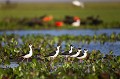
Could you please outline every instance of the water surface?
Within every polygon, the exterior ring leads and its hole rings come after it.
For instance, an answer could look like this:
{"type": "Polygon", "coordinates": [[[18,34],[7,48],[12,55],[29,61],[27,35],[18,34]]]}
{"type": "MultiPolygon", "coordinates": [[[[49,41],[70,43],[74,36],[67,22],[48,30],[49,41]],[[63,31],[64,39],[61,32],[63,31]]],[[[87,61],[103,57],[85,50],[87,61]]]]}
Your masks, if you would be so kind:
{"type": "Polygon", "coordinates": [[[57,36],[69,34],[67,35],[74,35],[76,36],[80,35],[84,35],[82,36],[87,35],[92,36],[96,34],[97,35],[103,34],[104,33],[108,35],[112,34],[113,32],[117,34],[120,33],[120,29],[105,29],[101,30],[22,30],[8,31],[1,31],[0,34],[6,33],[7,34],[17,34],[21,36],[31,34],[38,35],[36,34],[41,34],[46,35],[47,34],[57,36]]]}
{"type": "MultiPolygon", "coordinates": [[[[24,36],[29,34],[38,35],[42,34],[43,35],[47,35],[47,34],[55,36],[66,35],[66,34],[71,35],[77,36],[79,35],[83,35],[83,36],[87,35],[91,36],[96,35],[105,34],[109,36],[110,35],[113,33],[120,34],[120,29],[104,29],[100,30],[23,30],[7,31],[1,31],[0,34],[5,34],[3,33],[10,34],[17,34],[21,36],[24,36]]],[[[81,42],[80,43],[76,42],[78,43],[73,42],[72,44],[77,47],[80,47],[89,49],[89,51],[95,50],[99,50],[103,53],[106,54],[110,52],[111,51],[113,51],[115,55],[120,55],[120,41],[112,42],[105,42],[105,44],[101,44],[98,40],[98,42],[91,41],[93,42],[90,42],[90,44],[86,44],[81,42]]],[[[19,43],[22,44],[23,44],[22,40],[20,39],[19,38],[19,43]]],[[[63,42],[62,46],[63,48],[66,44],[67,43],[63,42]]]]}
{"type": "Polygon", "coordinates": [[[0,68],[14,68],[19,66],[20,65],[16,63],[18,62],[10,62],[10,64],[8,65],[0,64],[0,68]]]}

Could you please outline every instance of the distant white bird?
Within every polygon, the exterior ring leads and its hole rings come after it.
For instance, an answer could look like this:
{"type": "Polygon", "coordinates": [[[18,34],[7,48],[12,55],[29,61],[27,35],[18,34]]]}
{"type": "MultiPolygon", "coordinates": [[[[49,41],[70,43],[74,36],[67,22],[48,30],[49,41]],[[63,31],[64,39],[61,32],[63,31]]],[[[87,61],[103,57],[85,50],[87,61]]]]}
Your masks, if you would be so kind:
{"type": "Polygon", "coordinates": [[[73,0],[72,3],[74,5],[78,7],[80,6],[80,7],[84,8],[84,3],[77,0],[73,0]]]}
{"type": "Polygon", "coordinates": [[[30,49],[29,54],[27,54],[21,57],[25,58],[22,60],[22,61],[27,58],[27,62],[28,62],[28,58],[30,58],[31,57],[33,52],[32,49],[32,45],[30,43],[29,47],[30,49]]]}
{"type": "Polygon", "coordinates": [[[82,56],[77,56],[78,59],[83,59],[87,57],[87,54],[88,50],[86,49],[84,49],[84,52],[82,56]]]}
{"type": "Polygon", "coordinates": [[[77,19],[76,21],[72,23],[72,26],[77,27],[81,26],[80,25],[80,19],[77,19]]]}

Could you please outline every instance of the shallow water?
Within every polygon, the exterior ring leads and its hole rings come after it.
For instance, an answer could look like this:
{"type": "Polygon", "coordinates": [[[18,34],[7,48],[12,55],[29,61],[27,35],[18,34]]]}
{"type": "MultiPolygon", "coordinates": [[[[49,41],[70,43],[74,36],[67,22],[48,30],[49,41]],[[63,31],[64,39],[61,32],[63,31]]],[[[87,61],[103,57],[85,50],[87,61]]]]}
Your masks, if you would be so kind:
{"type": "MultiPolygon", "coordinates": [[[[81,35],[85,36],[86,35],[92,36],[96,34],[97,35],[103,34],[103,33],[109,36],[110,35],[113,33],[119,34],[120,33],[120,29],[105,29],[101,30],[23,30],[17,31],[19,30],[11,31],[1,31],[0,34],[6,33],[7,34],[17,34],[21,36],[31,34],[37,35],[40,34],[45,35],[47,34],[57,36],[69,34],[67,35],[74,35],[76,36],[81,35]]],[[[110,52],[111,50],[113,51],[115,55],[120,55],[120,41],[114,42],[106,42],[105,44],[101,44],[98,40],[98,42],[91,41],[93,42],[90,42],[90,44],[86,44],[81,42],[80,43],[76,42],[72,42],[74,43],[70,42],[77,48],[80,47],[84,48],[82,49],[86,48],[90,51],[95,50],[99,50],[103,53],[106,54],[110,52]]],[[[18,39],[19,44],[23,44],[22,40],[20,39],[18,39]]],[[[64,48],[64,47],[66,44],[64,41],[62,44],[63,50],[64,48]]],[[[1,44],[4,45],[4,44],[5,43],[1,44]]]]}
{"type": "Polygon", "coordinates": [[[0,68],[14,68],[19,66],[20,65],[16,63],[18,62],[10,62],[10,64],[8,65],[0,64],[0,68]]]}
{"type": "Polygon", "coordinates": [[[77,36],[80,35],[84,35],[82,36],[87,35],[92,36],[96,34],[97,35],[99,35],[105,33],[107,35],[109,35],[113,33],[113,32],[117,34],[120,33],[120,29],[104,29],[102,30],[22,30],[8,31],[1,31],[0,34],[6,33],[7,34],[17,34],[21,36],[31,34],[38,35],[36,34],[41,34],[46,35],[47,34],[57,36],[69,34],[67,35],[73,35],[77,36]]]}
{"type": "Polygon", "coordinates": [[[101,44],[100,42],[92,42],[89,44],[84,44],[80,43],[80,45],[82,48],[86,48],[90,51],[95,50],[100,50],[101,52],[102,53],[107,54],[111,51],[113,51],[113,54],[116,55],[120,55],[120,51],[119,53],[120,49],[120,41],[116,41],[118,42],[105,42],[105,44],[101,44]]]}
{"type": "MultiPolygon", "coordinates": [[[[76,48],[80,47],[80,48],[84,49],[88,49],[91,53],[92,50],[98,50],[102,52],[100,53],[107,54],[111,51],[113,51],[113,54],[118,56],[119,54],[120,56],[120,51],[119,53],[120,49],[120,41],[114,42],[106,42],[103,44],[102,45],[99,41],[95,42],[93,41],[89,43],[90,44],[79,42],[80,43],[76,42],[71,42],[71,45],[72,43],[75,47],[76,48]]],[[[64,41],[62,44],[62,50],[64,50],[66,44],[64,41]]]]}

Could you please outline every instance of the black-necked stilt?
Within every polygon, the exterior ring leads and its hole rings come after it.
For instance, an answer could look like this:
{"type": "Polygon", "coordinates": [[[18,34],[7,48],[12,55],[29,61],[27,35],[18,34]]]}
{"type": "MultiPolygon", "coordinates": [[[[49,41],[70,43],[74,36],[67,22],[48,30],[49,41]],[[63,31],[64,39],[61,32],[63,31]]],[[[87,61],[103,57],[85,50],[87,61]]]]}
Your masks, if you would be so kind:
{"type": "Polygon", "coordinates": [[[78,51],[74,53],[70,54],[70,57],[77,57],[81,52],[82,54],[82,52],[81,48],[78,48],[78,51]]]}
{"type": "Polygon", "coordinates": [[[57,50],[52,52],[48,55],[45,57],[49,57],[55,59],[53,58],[57,57],[57,54],[58,56],[60,49],[59,51],[60,47],[61,46],[57,46],[57,50]]]}
{"type": "Polygon", "coordinates": [[[87,54],[88,50],[86,49],[84,49],[84,52],[82,56],[78,55],[80,56],[77,56],[78,59],[83,59],[87,57],[87,54]]]}
{"type": "Polygon", "coordinates": [[[64,56],[67,57],[72,53],[74,46],[72,45],[70,45],[70,50],[68,51],[62,52],[64,53],[60,54],[64,56]]]}
{"type": "Polygon", "coordinates": [[[25,58],[22,60],[22,61],[27,58],[27,62],[28,62],[28,58],[30,58],[31,57],[33,52],[32,49],[32,45],[30,43],[29,47],[30,49],[29,54],[27,54],[21,57],[25,58]]]}

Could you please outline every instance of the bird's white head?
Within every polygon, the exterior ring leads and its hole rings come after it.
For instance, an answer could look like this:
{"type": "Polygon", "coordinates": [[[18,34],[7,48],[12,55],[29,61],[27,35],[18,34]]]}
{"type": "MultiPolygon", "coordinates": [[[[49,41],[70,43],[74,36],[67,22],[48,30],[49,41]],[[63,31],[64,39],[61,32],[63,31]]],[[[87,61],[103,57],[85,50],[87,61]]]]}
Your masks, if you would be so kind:
{"type": "Polygon", "coordinates": [[[57,46],[57,49],[61,48],[59,47],[61,46],[57,46]]]}

